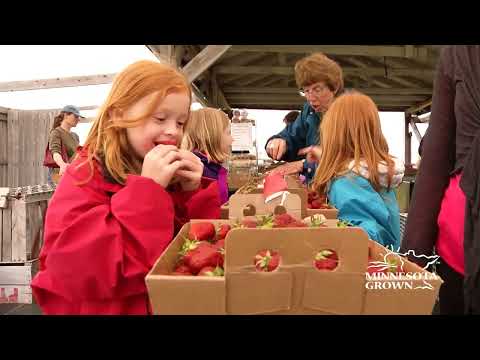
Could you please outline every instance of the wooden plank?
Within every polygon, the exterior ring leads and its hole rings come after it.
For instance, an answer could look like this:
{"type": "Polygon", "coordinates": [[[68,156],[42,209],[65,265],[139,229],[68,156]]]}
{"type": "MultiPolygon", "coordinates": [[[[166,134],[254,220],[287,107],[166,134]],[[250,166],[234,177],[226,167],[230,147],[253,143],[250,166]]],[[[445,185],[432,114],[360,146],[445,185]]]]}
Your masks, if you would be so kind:
{"type": "Polygon", "coordinates": [[[15,266],[5,265],[0,265],[0,283],[3,287],[3,285],[30,285],[32,278],[32,265],[28,264],[28,265],[15,266]]]}
{"type": "Polygon", "coordinates": [[[2,261],[3,257],[3,210],[5,209],[0,208],[0,262],[2,261]]]}
{"type": "Polygon", "coordinates": [[[185,74],[190,82],[192,82],[201,74],[217,61],[232,45],[209,45],[199,52],[187,65],[185,65],[182,69],[185,74]]]}
{"type": "Polygon", "coordinates": [[[417,105],[413,106],[406,110],[406,113],[409,114],[413,114],[424,109],[429,107],[432,103],[432,99],[430,99],[420,104],[415,104],[417,105]]]}
{"type": "MultiPolygon", "coordinates": [[[[434,70],[429,70],[414,68],[388,68],[386,72],[384,68],[367,67],[369,68],[343,67],[342,69],[345,76],[350,75],[358,75],[381,76],[397,75],[401,76],[403,75],[429,77],[433,79],[434,70]]],[[[285,66],[226,66],[221,65],[214,67],[218,74],[262,74],[260,75],[266,74],[292,76],[294,75],[294,68],[285,66]]]]}
{"type": "Polygon", "coordinates": [[[19,91],[31,90],[46,89],[68,87],[72,87],[93,85],[108,84],[112,82],[116,74],[112,73],[110,74],[92,75],[82,76],[66,77],[31,80],[23,81],[1,82],[0,85],[0,92],[19,91]]]}
{"type": "Polygon", "coordinates": [[[27,243],[26,239],[27,233],[27,228],[30,223],[30,219],[27,219],[26,214],[26,203],[22,200],[17,200],[12,202],[12,262],[25,262],[27,259],[26,253],[27,255],[27,243]]]}
{"type": "Polygon", "coordinates": [[[26,147],[25,130],[25,123],[29,113],[26,111],[19,111],[18,124],[18,144],[19,142],[18,151],[18,181],[14,186],[22,186],[27,185],[23,182],[25,182],[26,171],[25,160],[26,152],[25,145],[26,147]]]}
{"type": "Polygon", "coordinates": [[[8,171],[8,155],[7,151],[8,141],[8,123],[5,121],[0,121],[0,187],[7,187],[8,171]]]}
{"type": "Polygon", "coordinates": [[[428,55],[427,49],[423,47],[415,47],[411,45],[400,46],[356,45],[234,45],[231,49],[232,52],[267,52],[308,54],[315,52],[322,52],[328,55],[351,55],[353,56],[394,57],[412,58],[413,57],[426,58],[428,55]]]}
{"type": "MultiPolygon", "coordinates": [[[[240,93],[269,94],[299,94],[299,89],[292,87],[278,87],[274,88],[266,87],[245,87],[227,86],[222,89],[225,94],[240,93]]],[[[381,95],[432,95],[432,89],[424,88],[357,88],[356,90],[360,91],[368,95],[374,95],[372,94],[381,95]]]]}
{"type": "Polygon", "coordinates": [[[17,159],[18,151],[18,141],[17,134],[18,130],[17,126],[18,122],[17,120],[18,116],[18,111],[14,110],[10,110],[8,114],[8,170],[8,179],[7,186],[12,187],[16,187],[16,174],[18,167],[17,159]]]}
{"type": "Polygon", "coordinates": [[[35,230],[33,232],[32,243],[30,249],[31,259],[33,260],[38,258],[40,253],[41,247],[43,246],[44,234],[44,228],[46,212],[48,207],[48,201],[41,201],[36,203],[37,205],[37,211],[38,219],[35,230]]]}
{"type": "Polygon", "coordinates": [[[2,262],[10,262],[12,259],[12,249],[11,245],[12,233],[12,215],[11,206],[7,209],[2,209],[3,221],[3,226],[2,249],[2,262]]]}

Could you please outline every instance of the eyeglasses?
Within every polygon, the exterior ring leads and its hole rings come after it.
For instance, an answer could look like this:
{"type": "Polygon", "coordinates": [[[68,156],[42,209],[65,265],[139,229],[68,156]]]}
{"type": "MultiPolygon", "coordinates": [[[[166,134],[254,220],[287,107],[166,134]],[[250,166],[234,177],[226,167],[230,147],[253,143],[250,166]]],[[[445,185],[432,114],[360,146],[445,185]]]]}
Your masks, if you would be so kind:
{"type": "Polygon", "coordinates": [[[320,84],[313,84],[313,85],[303,88],[299,90],[301,95],[303,96],[320,95],[324,93],[326,92],[324,91],[330,90],[326,85],[320,84]]]}

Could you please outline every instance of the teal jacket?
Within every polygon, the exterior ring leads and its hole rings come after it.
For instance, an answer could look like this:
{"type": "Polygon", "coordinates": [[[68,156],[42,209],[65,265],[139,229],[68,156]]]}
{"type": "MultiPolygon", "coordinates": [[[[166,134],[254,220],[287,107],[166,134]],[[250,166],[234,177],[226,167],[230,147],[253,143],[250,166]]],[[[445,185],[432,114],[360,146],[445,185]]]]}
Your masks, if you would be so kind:
{"type": "Polygon", "coordinates": [[[400,246],[400,224],[399,209],[394,188],[388,190],[384,188],[378,193],[375,190],[367,179],[351,172],[344,176],[338,177],[331,181],[327,192],[329,203],[339,210],[338,219],[349,221],[352,225],[361,227],[367,232],[370,238],[386,247],[392,248],[396,251],[400,246]]]}

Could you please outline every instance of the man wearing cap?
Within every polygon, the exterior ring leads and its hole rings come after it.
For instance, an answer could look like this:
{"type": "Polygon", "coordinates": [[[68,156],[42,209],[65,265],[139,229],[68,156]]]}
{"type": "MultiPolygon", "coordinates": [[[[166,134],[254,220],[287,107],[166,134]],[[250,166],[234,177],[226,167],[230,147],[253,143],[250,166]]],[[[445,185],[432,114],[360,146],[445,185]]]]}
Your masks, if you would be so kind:
{"type": "Polygon", "coordinates": [[[71,131],[71,128],[75,127],[81,118],[85,118],[80,113],[78,108],[72,105],[65,105],[60,114],[55,117],[53,126],[49,136],[49,148],[54,160],[58,167],[49,167],[48,183],[58,182],[59,177],[64,173],[69,163],[73,157],[79,145],[79,138],[77,134],[71,131]]]}

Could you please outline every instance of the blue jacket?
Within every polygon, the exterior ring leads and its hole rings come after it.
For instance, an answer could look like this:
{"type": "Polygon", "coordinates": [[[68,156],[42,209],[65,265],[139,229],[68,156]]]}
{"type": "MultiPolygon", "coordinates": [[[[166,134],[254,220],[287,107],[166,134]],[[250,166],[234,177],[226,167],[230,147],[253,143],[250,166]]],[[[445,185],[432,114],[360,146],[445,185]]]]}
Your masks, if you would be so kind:
{"type": "Polygon", "coordinates": [[[304,157],[296,155],[299,150],[305,147],[318,144],[319,140],[319,135],[318,133],[321,120],[321,114],[315,113],[314,109],[306,101],[300,114],[294,122],[290,124],[279,133],[271,137],[267,142],[268,143],[271,139],[280,138],[285,139],[287,144],[287,151],[281,159],[282,160],[290,162],[302,159],[304,157]]]}
{"type": "MultiPolygon", "coordinates": [[[[287,144],[287,150],[281,160],[290,162],[306,158],[303,156],[298,156],[297,154],[300,149],[313,145],[317,145],[319,142],[319,129],[322,117],[322,113],[317,113],[306,101],[301,112],[295,121],[289,125],[279,133],[268,139],[267,144],[271,139],[280,138],[285,139],[287,144]]],[[[305,160],[302,174],[306,177],[308,183],[312,180],[316,169],[316,163],[307,163],[305,160]]]]}
{"type": "Polygon", "coordinates": [[[380,192],[376,192],[368,180],[352,172],[344,176],[338,177],[332,180],[329,185],[328,194],[329,203],[339,209],[338,218],[350,222],[352,225],[361,227],[366,231],[371,239],[387,247],[393,247],[396,252],[400,246],[400,224],[399,209],[394,188],[388,191],[384,188],[380,192]]]}

